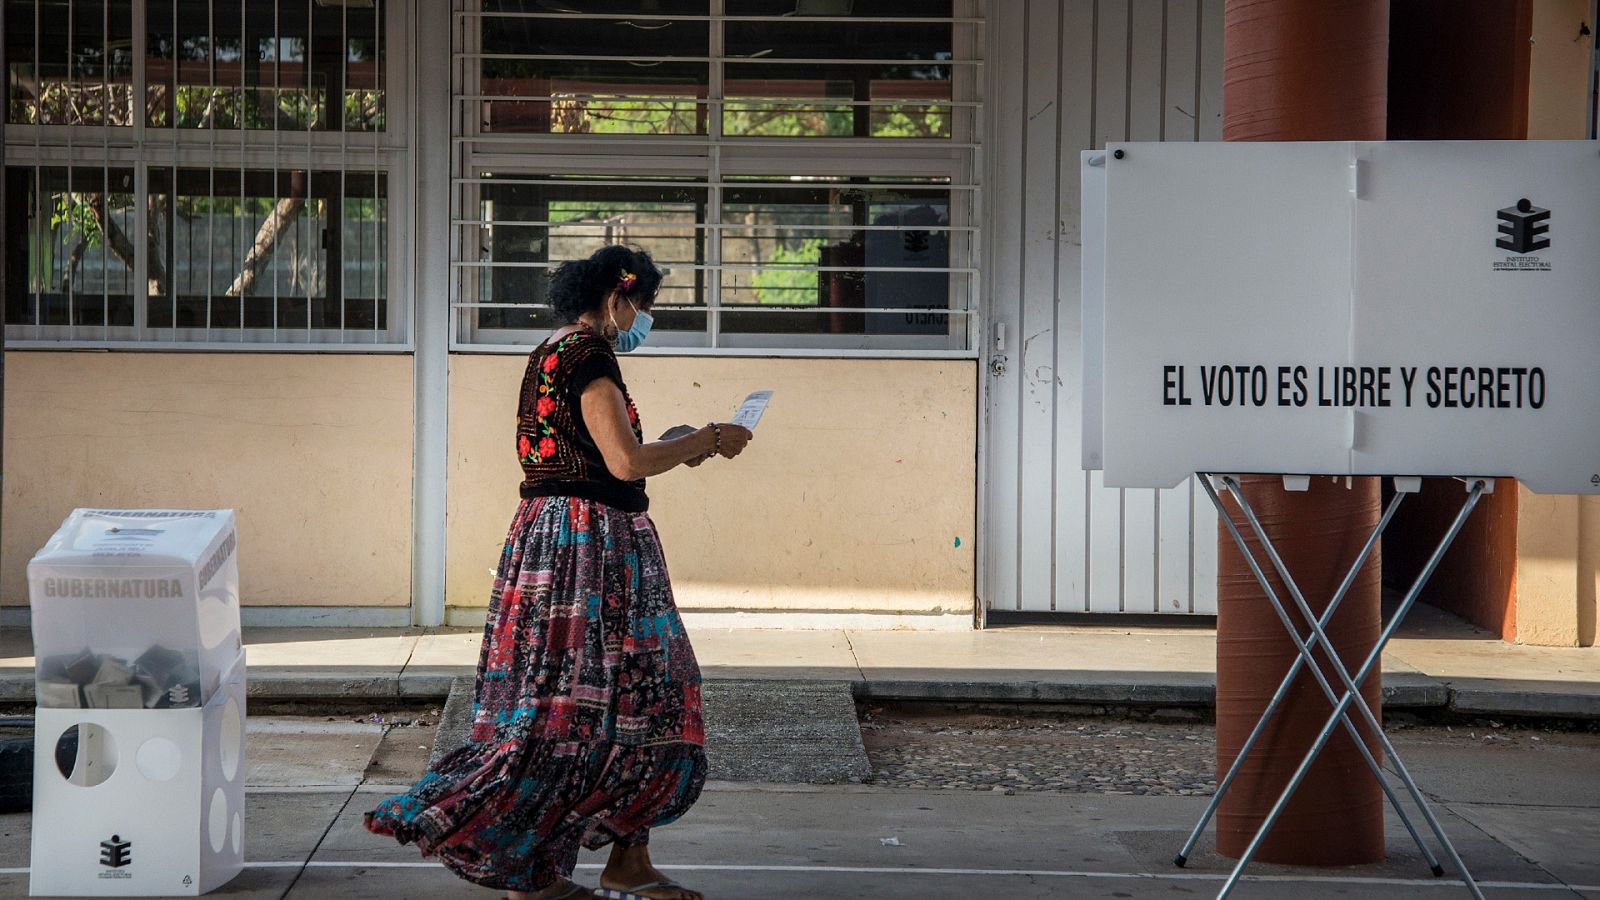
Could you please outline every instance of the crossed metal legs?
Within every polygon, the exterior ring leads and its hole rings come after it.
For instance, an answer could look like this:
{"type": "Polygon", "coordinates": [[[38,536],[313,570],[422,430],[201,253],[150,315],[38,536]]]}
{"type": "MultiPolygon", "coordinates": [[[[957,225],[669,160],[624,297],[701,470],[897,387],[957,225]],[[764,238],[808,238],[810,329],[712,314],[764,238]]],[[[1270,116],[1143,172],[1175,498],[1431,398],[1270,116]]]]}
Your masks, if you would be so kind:
{"type": "Polygon", "coordinates": [[[1320,618],[1312,611],[1232,475],[1218,477],[1224,488],[1233,492],[1249,525],[1288,590],[1302,618],[1311,625],[1310,639],[1305,641],[1222,502],[1209,477],[1201,473],[1200,481],[1296,648],[1297,656],[1174,863],[1182,867],[1255,744],[1286,696],[1301,669],[1307,666],[1334,710],[1309,751],[1250,842],[1219,893],[1219,900],[1232,892],[1244,870],[1337,727],[1342,724],[1436,876],[1444,871],[1421,837],[1348,715],[1352,704],[1377,739],[1389,761],[1472,895],[1480,900],[1483,896],[1358,689],[1378,664],[1383,649],[1423,589],[1488,485],[1485,480],[1472,481],[1465,503],[1354,677],[1330,649],[1331,667],[1345,690],[1338,697],[1312,654],[1318,643],[1329,643],[1324,629],[1338,608],[1405,496],[1397,492],[1320,618]]]}

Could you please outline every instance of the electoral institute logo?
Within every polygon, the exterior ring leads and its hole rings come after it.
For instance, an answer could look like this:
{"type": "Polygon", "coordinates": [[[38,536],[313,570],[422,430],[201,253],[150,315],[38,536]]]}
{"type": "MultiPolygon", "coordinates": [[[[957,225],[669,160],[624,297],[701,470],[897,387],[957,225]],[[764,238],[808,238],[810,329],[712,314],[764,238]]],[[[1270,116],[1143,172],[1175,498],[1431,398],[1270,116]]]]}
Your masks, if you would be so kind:
{"type": "Polygon", "coordinates": [[[100,861],[101,865],[112,868],[121,868],[131,864],[131,842],[121,839],[119,835],[113,835],[109,840],[101,842],[100,847],[101,852],[100,861]]]}
{"type": "Polygon", "coordinates": [[[1522,198],[1513,206],[1497,210],[1498,236],[1495,247],[1511,251],[1512,255],[1496,261],[1493,267],[1495,271],[1551,271],[1549,260],[1532,255],[1551,246],[1549,231],[1552,214],[1549,209],[1534,206],[1528,198],[1522,198]]]}
{"type": "Polygon", "coordinates": [[[113,834],[110,839],[100,843],[100,865],[110,870],[99,873],[101,878],[127,878],[132,876],[123,870],[132,864],[131,849],[131,841],[124,840],[119,835],[113,834]]]}

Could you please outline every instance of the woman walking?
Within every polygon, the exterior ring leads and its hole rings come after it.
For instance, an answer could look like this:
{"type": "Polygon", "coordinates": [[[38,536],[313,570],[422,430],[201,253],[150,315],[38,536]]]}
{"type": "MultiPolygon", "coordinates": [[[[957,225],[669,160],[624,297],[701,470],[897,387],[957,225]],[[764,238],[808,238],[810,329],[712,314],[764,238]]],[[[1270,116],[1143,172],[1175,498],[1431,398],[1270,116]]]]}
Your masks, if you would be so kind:
{"type": "Polygon", "coordinates": [[[515,441],[524,473],[519,504],[495,575],[475,686],[474,717],[468,744],[434,765],[409,792],[387,799],[365,817],[368,829],[418,846],[468,881],[506,891],[510,900],[597,897],[703,900],[654,869],[648,851],[650,830],[679,818],[697,800],[706,777],[699,669],[675,606],[662,550],[649,515],[645,478],[743,451],[752,433],[731,424],[713,424],[673,439],[646,443],[614,351],[632,351],[646,337],[662,275],[646,252],[609,245],[587,259],[565,263],[552,276],[548,296],[563,325],[530,354],[519,397],[515,441]],[[580,844],[595,850],[609,843],[613,848],[595,894],[571,880],[580,844]]]}

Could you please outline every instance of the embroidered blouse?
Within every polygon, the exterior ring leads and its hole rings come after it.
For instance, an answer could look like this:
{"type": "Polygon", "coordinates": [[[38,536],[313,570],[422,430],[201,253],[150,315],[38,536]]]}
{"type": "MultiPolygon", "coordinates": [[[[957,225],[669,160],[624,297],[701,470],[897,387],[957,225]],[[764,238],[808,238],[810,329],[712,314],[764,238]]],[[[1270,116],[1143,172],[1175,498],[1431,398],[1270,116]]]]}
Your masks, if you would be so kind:
{"type": "Polygon", "coordinates": [[[524,471],[521,497],[570,496],[585,498],[629,512],[646,512],[649,503],[644,479],[628,482],[612,476],[584,421],[580,398],[585,388],[598,378],[610,378],[622,391],[634,437],[642,442],[642,433],[636,408],[623,380],[614,349],[606,340],[588,331],[576,331],[554,342],[546,341],[530,355],[519,394],[516,434],[517,455],[524,471]]]}

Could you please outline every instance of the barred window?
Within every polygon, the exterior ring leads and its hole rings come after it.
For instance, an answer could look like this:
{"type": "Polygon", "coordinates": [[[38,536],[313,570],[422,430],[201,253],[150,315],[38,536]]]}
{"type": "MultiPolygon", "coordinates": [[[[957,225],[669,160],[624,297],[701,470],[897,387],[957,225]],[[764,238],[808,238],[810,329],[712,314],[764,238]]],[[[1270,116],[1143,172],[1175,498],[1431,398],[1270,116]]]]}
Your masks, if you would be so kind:
{"type": "Polygon", "coordinates": [[[211,0],[5,0],[6,330],[12,346],[224,347],[269,345],[400,349],[407,343],[406,318],[390,309],[392,261],[401,245],[389,221],[389,196],[406,146],[390,112],[394,106],[388,46],[405,25],[391,21],[385,0],[282,0],[270,4],[211,0]]]}
{"type": "Polygon", "coordinates": [[[975,0],[612,0],[581,4],[512,0],[484,0],[461,7],[455,87],[458,164],[455,181],[454,297],[456,349],[512,350],[537,341],[556,324],[544,296],[549,269],[613,241],[643,246],[667,269],[651,348],[668,352],[895,352],[918,356],[972,354],[978,235],[977,146],[982,22],[975,0]]]}

